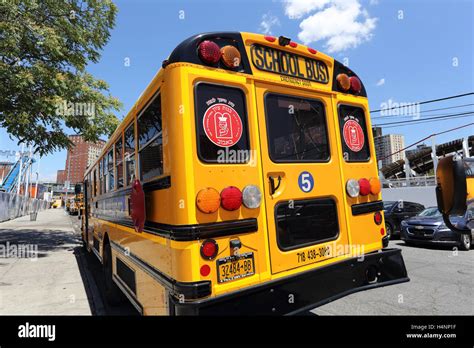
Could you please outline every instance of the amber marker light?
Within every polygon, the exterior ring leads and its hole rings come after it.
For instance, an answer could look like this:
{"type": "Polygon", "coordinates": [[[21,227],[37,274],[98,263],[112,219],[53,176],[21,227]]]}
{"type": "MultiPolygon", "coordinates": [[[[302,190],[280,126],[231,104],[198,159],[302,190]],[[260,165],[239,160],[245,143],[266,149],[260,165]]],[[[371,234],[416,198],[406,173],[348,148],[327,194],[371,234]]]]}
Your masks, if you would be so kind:
{"type": "Polygon", "coordinates": [[[374,177],[369,179],[370,187],[370,193],[374,195],[376,195],[380,193],[381,191],[381,183],[379,179],[374,177]]]}
{"type": "Polygon", "coordinates": [[[220,206],[220,194],[216,189],[208,187],[199,191],[196,197],[196,204],[199,210],[204,213],[208,214],[216,212],[220,206]]]}
{"type": "Polygon", "coordinates": [[[341,73],[342,74],[338,74],[336,78],[339,88],[344,91],[348,91],[351,86],[350,81],[350,80],[347,74],[341,73]]]}
{"type": "Polygon", "coordinates": [[[220,49],[221,53],[221,59],[225,66],[229,68],[235,68],[239,66],[241,61],[241,55],[238,49],[235,47],[231,45],[226,45],[228,46],[225,46],[220,49]]]}

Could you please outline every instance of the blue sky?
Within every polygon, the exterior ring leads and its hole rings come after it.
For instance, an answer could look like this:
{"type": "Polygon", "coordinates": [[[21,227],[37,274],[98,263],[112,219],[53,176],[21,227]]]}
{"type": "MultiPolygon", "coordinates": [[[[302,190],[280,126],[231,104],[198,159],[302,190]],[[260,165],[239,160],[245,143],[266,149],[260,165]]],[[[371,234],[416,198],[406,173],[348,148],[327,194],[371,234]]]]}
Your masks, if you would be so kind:
{"type": "MultiPolygon", "coordinates": [[[[308,0],[301,2],[292,0],[285,2],[268,0],[248,1],[191,1],[116,0],[119,10],[116,26],[98,64],[90,65],[88,70],[97,77],[109,82],[111,93],[123,102],[124,108],[118,117],[125,115],[175,46],[187,37],[197,33],[211,31],[244,31],[262,33],[266,31],[276,36],[285,35],[297,42],[303,42],[342,61],[347,57],[350,67],[360,76],[368,92],[371,109],[378,109],[390,99],[395,102],[416,102],[474,91],[473,42],[473,3],[468,0],[443,1],[439,0],[403,0],[399,1],[369,0],[308,0]],[[128,58],[131,66],[124,64],[128,58]]],[[[396,133],[405,135],[405,144],[410,144],[432,133],[466,124],[473,121],[473,116],[442,121],[387,129],[383,133],[396,133]]],[[[42,180],[55,180],[56,170],[64,168],[66,151],[61,151],[42,159],[40,172],[42,180]]],[[[473,96],[421,106],[421,111],[425,110],[474,103],[473,96]]],[[[474,134],[474,129],[470,127],[439,136],[437,142],[443,142],[474,134]]],[[[5,131],[0,129],[0,150],[17,150],[16,142],[9,139],[5,131]]],[[[421,117],[474,110],[470,107],[422,113],[421,117]]],[[[373,124],[405,119],[391,116],[380,119],[378,114],[373,114],[373,124]]]]}

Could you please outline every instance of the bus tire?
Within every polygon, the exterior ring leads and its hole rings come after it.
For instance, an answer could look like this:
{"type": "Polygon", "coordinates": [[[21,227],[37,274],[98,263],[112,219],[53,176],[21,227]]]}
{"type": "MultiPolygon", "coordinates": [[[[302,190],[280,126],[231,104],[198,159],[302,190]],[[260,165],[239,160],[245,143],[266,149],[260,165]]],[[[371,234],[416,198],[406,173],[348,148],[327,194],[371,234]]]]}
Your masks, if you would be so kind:
{"type": "Polygon", "coordinates": [[[103,261],[103,267],[105,287],[105,299],[109,305],[115,306],[123,302],[123,295],[118,287],[113,280],[112,257],[110,245],[109,243],[104,244],[103,261]]]}

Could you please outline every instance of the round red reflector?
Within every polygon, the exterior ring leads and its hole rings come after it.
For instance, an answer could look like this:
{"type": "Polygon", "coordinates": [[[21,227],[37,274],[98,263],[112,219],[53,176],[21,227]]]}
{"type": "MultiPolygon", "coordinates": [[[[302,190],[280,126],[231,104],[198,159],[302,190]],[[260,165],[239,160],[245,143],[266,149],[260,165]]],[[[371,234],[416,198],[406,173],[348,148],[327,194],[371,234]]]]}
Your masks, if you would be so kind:
{"type": "Polygon", "coordinates": [[[231,186],[228,187],[222,190],[221,195],[221,206],[225,209],[229,211],[231,211],[239,209],[242,203],[242,193],[237,187],[231,186]]]}
{"type": "Polygon", "coordinates": [[[276,38],[276,37],[266,35],[265,37],[264,35],[264,39],[270,42],[275,42],[276,38]]]}
{"type": "Polygon", "coordinates": [[[205,277],[209,275],[211,270],[209,265],[205,265],[201,266],[200,270],[200,274],[205,277]]]}
{"type": "Polygon", "coordinates": [[[316,54],[317,52],[315,49],[308,47],[308,51],[313,54],[316,54]]]}
{"type": "Polygon", "coordinates": [[[199,45],[198,50],[199,55],[202,60],[208,64],[215,64],[220,60],[221,56],[221,52],[219,47],[215,42],[207,40],[205,40],[199,45]]]}
{"type": "Polygon", "coordinates": [[[382,228],[380,230],[381,235],[385,235],[385,230],[386,229],[382,228]]]}
{"type": "Polygon", "coordinates": [[[295,48],[297,47],[297,43],[291,41],[289,44],[290,47],[295,48]]]}
{"type": "Polygon", "coordinates": [[[215,240],[211,239],[207,239],[209,240],[206,240],[202,243],[200,252],[202,257],[210,260],[214,258],[217,255],[218,251],[218,245],[215,240]]]}
{"type": "Polygon", "coordinates": [[[359,94],[361,90],[362,86],[360,80],[355,76],[349,77],[350,83],[351,90],[357,94],[359,94]]]}
{"type": "Polygon", "coordinates": [[[369,180],[368,180],[364,178],[358,180],[359,183],[360,191],[359,190],[360,195],[365,196],[369,194],[370,192],[370,184],[369,180]]]}
{"type": "Polygon", "coordinates": [[[382,214],[379,212],[375,212],[374,215],[374,222],[378,225],[380,225],[382,222],[382,214]]]}

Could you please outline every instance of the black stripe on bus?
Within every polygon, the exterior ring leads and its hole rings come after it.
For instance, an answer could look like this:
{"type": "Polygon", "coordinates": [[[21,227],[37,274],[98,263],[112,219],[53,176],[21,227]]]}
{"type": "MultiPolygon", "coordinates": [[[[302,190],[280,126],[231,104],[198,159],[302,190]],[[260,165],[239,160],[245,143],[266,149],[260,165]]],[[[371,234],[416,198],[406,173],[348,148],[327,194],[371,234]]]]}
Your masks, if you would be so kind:
{"type": "Polygon", "coordinates": [[[189,241],[226,236],[236,234],[255,232],[258,230],[258,226],[257,219],[253,218],[247,219],[203,224],[187,225],[172,225],[159,223],[150,221],[146,221],[145,226],[145,232],[159,235],[172,240],[181,241],[189,241]]]}
{"type": "Polygon", "coordinates": [[[143,189],[145,193],[150,192],[157,190],[159,190],[166,189],[171,187],[171,178],[170,176],[167,176],[160,178],[143,184],[143,189]]]}
{"type": "Polygon", "coordinates": [[[111,244],[117,251],[122,253],[137,265],[141,269],[157,281],[163,286],[167,288],[173,296],[180,300],[197,299],[209,296],[212,292],[211,285],[211,281],[184,282],[180,282],[164,274],[154,267],[133,253],[123,247],[119,244],[111,240],[111,244]]]}
{"type": "MultiPolygon", "coordinates": [[[[227,236],[237,234],[250,233],[258,231],[258,224],[257,219],[253,218],[228,221],[212,223],[188,225],[174,225],[159,223],[146,220],[143,233],[148,233],[176,241],[192,241],[227,236]]],[[[132,220],[125,218],[116,218],[101,214],[92,214],[97,218],[121,225],[130,228],[134,228],[132,220]]]]}
{"type": "Polygon", "coordinates": [[[383,210],[383,201],[374,201],[376,202],[371,202],[352,205],[351,207],[352,211],[352,215],[360,215],[372,212],[375,212],[383,210]]]}

